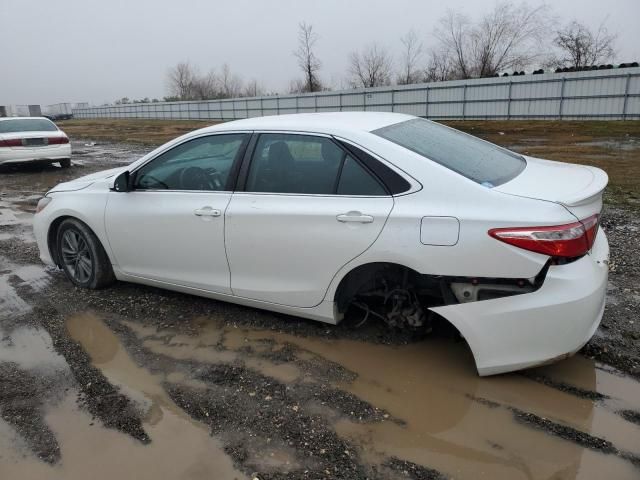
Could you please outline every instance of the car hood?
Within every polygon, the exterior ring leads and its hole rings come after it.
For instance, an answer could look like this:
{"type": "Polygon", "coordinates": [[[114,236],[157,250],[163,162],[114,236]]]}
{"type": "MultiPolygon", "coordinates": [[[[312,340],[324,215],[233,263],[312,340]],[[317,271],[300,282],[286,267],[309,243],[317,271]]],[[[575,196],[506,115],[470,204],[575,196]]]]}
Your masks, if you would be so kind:
{"type": "Polygon", "coordinates": [[[115,176],[128,169],[128,165],[121,167],[115,168],[98,172],[77,178],[68,182],[60,183],[48,192],[50,193],[81,190],[98,181],[105,180],[115,176]]]}

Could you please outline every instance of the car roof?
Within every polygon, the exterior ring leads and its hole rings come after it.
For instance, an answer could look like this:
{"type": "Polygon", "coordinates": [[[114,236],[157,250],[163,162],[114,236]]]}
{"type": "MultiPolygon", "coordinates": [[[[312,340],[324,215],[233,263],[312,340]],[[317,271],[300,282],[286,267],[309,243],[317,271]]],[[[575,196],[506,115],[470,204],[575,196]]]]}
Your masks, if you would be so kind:
{"type": "Polygon", "coordinates": [[[410,115],[386,112],[328,112],[322,113],[287,114],[252,118],[232,121],[208,127],[204,130],[216,131],[225,130],[253,130],[306,131],[318,133],[335,134],[351,131],[369,132],[393,124],[416,118],[410,115]]]}
{"type": "Polygon", "coordinates": [[[11,120],[38,120],[43,119],[48,120],[47,118],[43,116],[33,117],[20,117],[16,116],[18,117],[0,117],[0,121],[11,120]]]}

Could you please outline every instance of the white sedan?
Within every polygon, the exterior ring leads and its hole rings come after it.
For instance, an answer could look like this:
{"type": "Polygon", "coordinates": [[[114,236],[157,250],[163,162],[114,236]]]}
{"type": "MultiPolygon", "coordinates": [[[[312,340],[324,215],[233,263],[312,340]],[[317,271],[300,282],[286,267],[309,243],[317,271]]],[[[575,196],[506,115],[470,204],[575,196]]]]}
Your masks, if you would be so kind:
{"type": "Polygon", "coordinates": [[[55,187],[40,201],[35,218],[35,232],[43,262],[61,267],[74,285],[97,289],[117,280],[146,284],[337,324],[349,309],[398,327],[426,329],[436,315],[449,321],[469,343],[480,376],[515,370],[562,358],[579,350],[596,331],[603,313],[608,272],[608,242],[598,223],[607,175],[600,169],[526,157],[431,121],[396,113],[350,112],[274,116],[230,122],[191,132],[162,146],[128,166],[83,177],[55,187]]]}
{"type": "Polygon", "coordinates": [[[43,117],[0,117],[0,165],[15,163],[27,163],[34,162],[51,163],[58,162],[63,169],[71,166],[71,148],[68,136],[51,121],[43,117]]]}

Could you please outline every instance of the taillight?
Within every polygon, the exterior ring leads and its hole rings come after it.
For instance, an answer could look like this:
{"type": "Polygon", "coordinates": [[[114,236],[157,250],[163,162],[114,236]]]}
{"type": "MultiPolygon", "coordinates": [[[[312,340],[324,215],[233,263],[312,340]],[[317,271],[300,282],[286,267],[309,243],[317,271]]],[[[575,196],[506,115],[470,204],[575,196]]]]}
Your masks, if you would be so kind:
{"type": "Polygon", "coordinates": [[[19,147],[23,146],[22,141],[22,139],[10,139],[6,140],[0,140],[0,148],[5,147],[19,147]]]}
{"type": "Polygon", "coordinates": [[[596,214],[581,221],[563,225],[553,226],[520,227],[512,228],[498,228],[489,230],[489,235],[501,241],[514,246],[553,257],[570,258],[578,257],[586,254],[592,247],[597,233],[599,216],[596,214]]]}
{"type": "Polygon", "coordinates": [[[70,140],[66,137],[51,137],[49,138],[48,139],[48,144],[50,145],[63,144],[68,144],[70,140]]]}

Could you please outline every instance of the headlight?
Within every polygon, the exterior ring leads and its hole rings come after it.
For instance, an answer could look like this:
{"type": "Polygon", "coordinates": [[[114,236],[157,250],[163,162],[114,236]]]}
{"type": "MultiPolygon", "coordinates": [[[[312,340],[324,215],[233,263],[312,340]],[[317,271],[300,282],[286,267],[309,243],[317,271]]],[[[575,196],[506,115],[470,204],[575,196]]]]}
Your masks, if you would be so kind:
{"type": "Polygon", "coordinates": [[[42,197],[38,202],[36,209],[36,214],[40,212],[52,201],[52,197],[42,197]]]}

